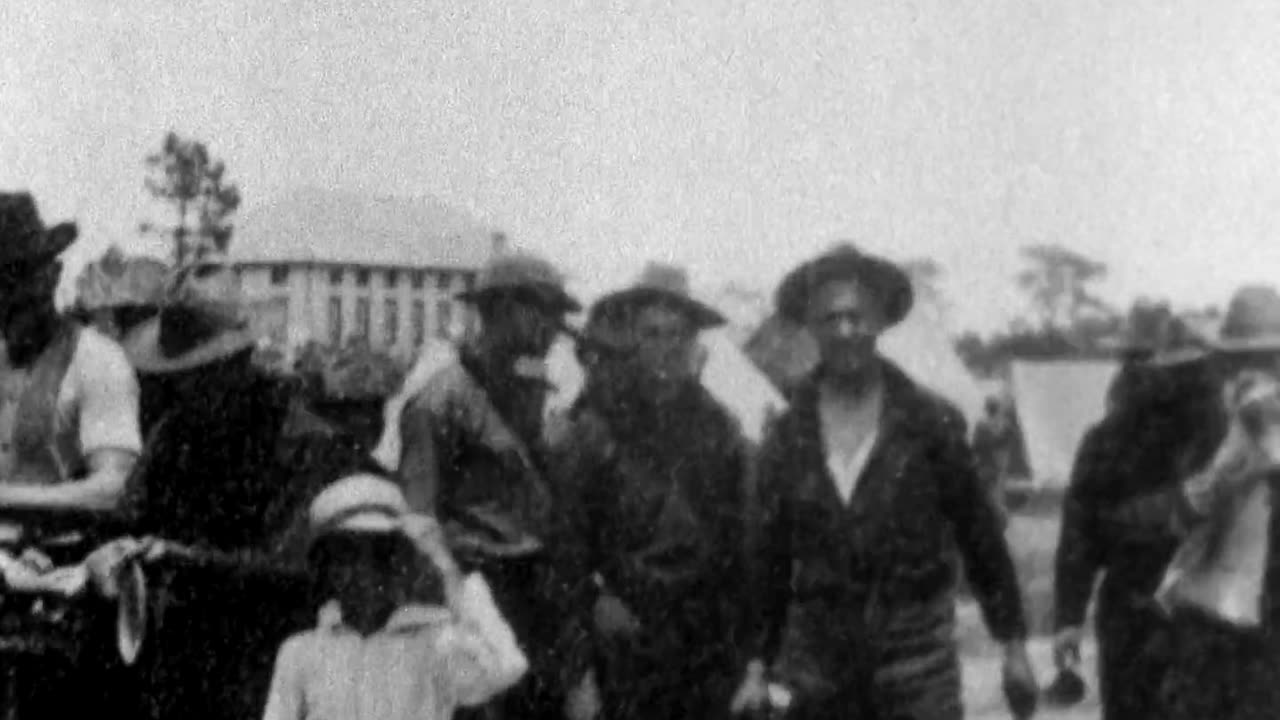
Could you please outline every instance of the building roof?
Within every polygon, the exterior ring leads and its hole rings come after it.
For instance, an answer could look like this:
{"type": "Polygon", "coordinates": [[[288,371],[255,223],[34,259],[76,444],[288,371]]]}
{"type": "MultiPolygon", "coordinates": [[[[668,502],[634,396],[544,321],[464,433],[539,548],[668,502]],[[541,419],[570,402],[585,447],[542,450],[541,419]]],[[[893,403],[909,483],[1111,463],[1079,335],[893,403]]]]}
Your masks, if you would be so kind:
{"type": "Polygon", "coordinates": [[[337,190],[302,187],[274,203],[251,210],[236,220],[229,253],[234,262],[251,263],[315,262],[400,267],[432,267],[477,269],[488,260],[494,248],[493,230],[466,212],[431,198],[378,197],[337,190]]]}

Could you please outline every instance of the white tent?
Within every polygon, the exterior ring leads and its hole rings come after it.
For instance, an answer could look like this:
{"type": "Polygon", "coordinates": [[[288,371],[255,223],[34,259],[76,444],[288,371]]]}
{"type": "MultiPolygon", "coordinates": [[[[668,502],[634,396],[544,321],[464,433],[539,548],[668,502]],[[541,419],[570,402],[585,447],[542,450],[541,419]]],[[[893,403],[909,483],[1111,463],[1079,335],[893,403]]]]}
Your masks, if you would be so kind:
{"type": "Polygon", "coordinates": [[[883,335],[879,345],[882,353],[901,367],[911,377],[953,403],[962,411],[971,426],[981,417],[986,396],[983,387],[964,364],[954,348],[951,329],[942,304],[927,293],[920,293],[915,305],[906,319],[883,335]]]}
{"type": "Polygon", "coordinates": [[[1073,360],[1040,362],[1018,361],[1012,367],[1013,392],[1031,471],[1037,484],[1063,485],[1068,481],[1076,452],[1084,434],[1090,426],[1102,418],[1105,411],[1107,391],[1117,370],[1114,362],[1073,360]]]}

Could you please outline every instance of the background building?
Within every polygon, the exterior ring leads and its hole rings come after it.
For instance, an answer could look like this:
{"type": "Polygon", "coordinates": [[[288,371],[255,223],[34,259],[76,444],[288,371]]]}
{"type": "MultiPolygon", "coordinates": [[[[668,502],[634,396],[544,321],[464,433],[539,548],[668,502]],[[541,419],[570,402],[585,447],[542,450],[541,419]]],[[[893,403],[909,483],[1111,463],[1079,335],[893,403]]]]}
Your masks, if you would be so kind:
{"type": "Polygon", "coordinates": [[[291,351],[310,341],[337,345],[358,337],[398,355],[408,355],[430,337],[456,337],[474,319],[454,295],[472,286],[481,267],[493,254],[505,251],[506,237],[459,210],[426,198],[378,198],[340,191],[302,189],[271,205],[259,207],[236,222],[231,251],[245,294],[254,304],[261,331],[291,351]]]}

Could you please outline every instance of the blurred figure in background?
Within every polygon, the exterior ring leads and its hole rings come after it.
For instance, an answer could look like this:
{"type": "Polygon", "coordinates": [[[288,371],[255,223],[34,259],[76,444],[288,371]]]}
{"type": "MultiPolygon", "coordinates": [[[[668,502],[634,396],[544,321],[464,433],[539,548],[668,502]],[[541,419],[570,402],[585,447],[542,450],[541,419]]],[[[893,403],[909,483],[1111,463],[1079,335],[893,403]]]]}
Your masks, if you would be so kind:
{"type": "MultiPolygon", "coordinates": [[[[1217,402],[1204,341],[1194,337],[1166,308],[1136,308],[1131,316],[1125,344],[1120,348],[1124,362],[1109,392],[1107,416],[1087,432],[1078,451],[1065,500],[1055,568],[1055,662],[1060,672],[1059,687],[1071,683],[1084,690],[1077,673],[1088,606],[1099,578],[1096,630],[1099,648],[1098,671],[1103,720],[1166,718],[1160,702],[1160,687],[1172,659],[1168,623],[1150,600],[1177,545],[1177,538],[1167,533],[1117,528],[1101,521],[1107,510],[1136,496],[1170,487],[1205,457],[1207,449],[1202,428],[1207,403],[1217,402]]],[[[1053,698],[1065,703],[1081,700],[1079,690],[1070,697],[1053,698]]]]}
{"type": "Polygon", "coordinates": [[[1015,429],[1011,420],[1011,410],[999,398],[992,396],[984,402],[984,415],[974,428],[972,446],[979,475],[1000,517],[1002,526],[1007,526],[1008,510],[1005,500],[1004,485],[1016,446],[1015,429]]]}

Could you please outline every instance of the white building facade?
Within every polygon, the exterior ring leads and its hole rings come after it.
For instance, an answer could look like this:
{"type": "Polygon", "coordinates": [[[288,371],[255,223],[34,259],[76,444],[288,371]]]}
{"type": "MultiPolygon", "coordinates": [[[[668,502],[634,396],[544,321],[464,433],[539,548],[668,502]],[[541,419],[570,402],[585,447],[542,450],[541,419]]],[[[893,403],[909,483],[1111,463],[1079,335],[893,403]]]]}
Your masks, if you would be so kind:
{"type": "Polygon", "coordinates": [[[289,353],[310,342],[337,346],[360,338],[376,348],[404,357],[434,338],[457,338],[475,322],[474,314],[456,296],[473,287],[482,266],[495,254],[506,251],[506,236],[487,228],[465,214],[431,200],[370,198],[340,192],[310,189],[297,192],[276,205],[261,209],[237,223],[231,253],[245,295],[253,305],[258,332],[289,353]]]}

